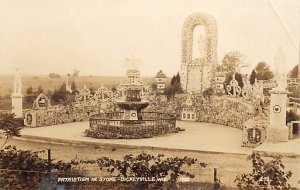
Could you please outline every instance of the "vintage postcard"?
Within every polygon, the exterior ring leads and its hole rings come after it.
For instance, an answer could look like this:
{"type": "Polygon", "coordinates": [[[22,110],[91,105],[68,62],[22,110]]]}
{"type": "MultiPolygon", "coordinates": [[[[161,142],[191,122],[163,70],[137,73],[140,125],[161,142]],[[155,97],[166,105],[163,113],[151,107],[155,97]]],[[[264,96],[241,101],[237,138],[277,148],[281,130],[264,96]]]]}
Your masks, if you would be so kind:
{"type": "Polygon", "coordinates": [[[300,177],[300,69],[299,64],[300,2],[296,0],[171,0],[0,0],[0,190],[28,190],[58,190],[161,189],[207,190],[240,189],[252,190],[259,189],[299,189],[300,177]]]}

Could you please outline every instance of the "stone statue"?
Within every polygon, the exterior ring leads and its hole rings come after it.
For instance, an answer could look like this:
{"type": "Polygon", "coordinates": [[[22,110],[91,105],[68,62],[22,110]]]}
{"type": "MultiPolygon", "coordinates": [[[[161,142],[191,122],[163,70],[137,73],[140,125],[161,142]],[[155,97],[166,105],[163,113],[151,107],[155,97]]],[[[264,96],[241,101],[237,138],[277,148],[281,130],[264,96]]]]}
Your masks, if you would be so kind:
{"type": "Polygon", "coordinates": [[[14,82],[14,89],[13,94],[16,95],[22,95],[21,90],[22,92],[22,85],[21,78],[21,74],[19,70],[17,70],[15,75],[14,82]]]}
{"type": "Polygon", "coordinates": [[[278,52],[277,52],[275,57],[274,57],[275,75],[276,80],[277,84],[278,84],[277,89],[284,90],[287,88],[287,81],[286,66],[285,68],[286,62],[285,55],[283,51],[282,47],[279,47],[278,52]]]}
{"type": "Polygon", "coordinates": [[[276,80],[278,85],[277,88],[283,90],[285,90],[287,87],[287,76],[284,74],[277,74],[276,76],[276,80]]]}

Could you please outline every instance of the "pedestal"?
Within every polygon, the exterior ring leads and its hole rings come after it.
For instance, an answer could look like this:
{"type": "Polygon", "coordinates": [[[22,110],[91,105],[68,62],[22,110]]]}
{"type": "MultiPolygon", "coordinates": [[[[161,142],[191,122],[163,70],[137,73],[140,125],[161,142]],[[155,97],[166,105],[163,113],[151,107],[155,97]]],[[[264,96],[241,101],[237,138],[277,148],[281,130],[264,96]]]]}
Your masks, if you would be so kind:
{"type": "Polygon", "coordinates": [[[287,126],[282,126],[280,127],[269,127],[267,131],[267,138],[268,142],[284,142],[288,141],[289,131],[287,126]]]}
{"type": "Polygon", "coordinates": [[[280,89],[276,88],[270,91],[271,95],[270,112],[270,125],[267,130],[267,141],[270,142],[283,142],[288,141],[288,137],[289,131],[288,127],[286,125],[286,109],[287,95],[287,91],[283,89],[280,89]]]}
{"type": "Polygon", "coordinates": [[[12,113],[16,114],[15,115],[15,118],[23,118],[23,106],[22,101],[23,97],[22,95],[14,94],[11,96],[12,100],[12,113]]]}

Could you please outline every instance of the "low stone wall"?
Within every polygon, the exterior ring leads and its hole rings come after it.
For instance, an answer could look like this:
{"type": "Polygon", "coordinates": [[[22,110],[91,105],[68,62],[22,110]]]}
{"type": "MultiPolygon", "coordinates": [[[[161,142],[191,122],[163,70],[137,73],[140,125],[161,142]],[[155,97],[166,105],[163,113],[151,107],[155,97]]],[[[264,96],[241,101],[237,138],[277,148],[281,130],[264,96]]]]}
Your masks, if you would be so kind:
{"type": "Polygon", "coordinates": [[[74,122],[87,121],[90,115],[100,113],[101,108],[100,106],[84,105],[75,105],[71,106],[58,106],[49,108],[41,109],[37,109],[25,110],[24,115],[24,125],[28,127],[40,127],[54,125],[74,122]]]}
{"type": "MultiPolygon", "coordinates": [[[[254,106],[249,102],[241,98],[235,97],[223,96],[219,97],[214,95],[210,100],[197,97],[192,99],[193,103],[190,107],[192,108],[196,116],[195,121],[219,124],[237,128],[243,129],[243,125],[246,121],[254,116],[254,106]]],[[[185,107],[187,110],[187,106],[184,107],[183,105],[188,97],[185,95],[180,95],[175,99],[171,99],[169,102],[156,100],[156,102],[150,102],[149,108],[146,108],[146,110],[156,110],[162,112],[171,113],[175,112],[177,120],[182,120],[182,112],[185,107]]]]}
{"type": "Polygon", "coordinates": [[[108,139],[131,139],[146,138],[150,138],[154,136],[162,135],[168,133],[178,132],[179,128],[176,128],[176,118],[164,113],[146,112],[141,113],[144,119],[135,121],[136,120],[121,120],[123,112],[114,112],[112,113],[98,114],[90,117],[90,129],[85,131],[87,136],[95,138],[108,139]]]}
{"type": "Polygon", "coordinates": [[[238,98],[232,98],[216,97],[218,98],[214,98],[211,100],[206,100],[196,106],[196,113],[197,121],[224,125],[237,128],[242,129],[245,122],[254,116],[254,107],[250,103],[243,101],[238,98]]]}

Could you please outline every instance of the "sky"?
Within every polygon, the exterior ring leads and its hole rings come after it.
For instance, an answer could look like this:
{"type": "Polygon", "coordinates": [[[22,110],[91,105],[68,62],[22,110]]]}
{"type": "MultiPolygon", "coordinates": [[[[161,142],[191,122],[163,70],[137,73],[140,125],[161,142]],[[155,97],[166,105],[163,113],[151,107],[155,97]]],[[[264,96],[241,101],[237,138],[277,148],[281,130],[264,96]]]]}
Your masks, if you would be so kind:
{"type": "Polygon", "coordinates": [[[127,70],[124,64],[125,59],[133,56],[142,60],[139,66],[142,76],[152,76],[162,69],[169,77],[180,71],[181,59],[181,31],[184,20],[192,13],[201,12],[212,15],[216,19],[218,30],[218,62],[220,62],[225,54],[231,51],[238,51],[245,55],[244,59],[249,64],[249,68],[243,71],[249,73],[259,61],[265,61],[273,67],[273,61],[278,49],[282,47],[286,60],[286,69],[290,70],[293,66],[299,63],[299,51],[300,5],[299,0],[182,0],[38,0],[0,0],[0,74],[13,74],[17,68],[21,70],[23,74],[32,74],[36,75],[47,74],[52,72],[64,75],[68,73],[72,73],[74,69],[80,70],[80,75],[96,75],[123,76],[127,70]]]}

